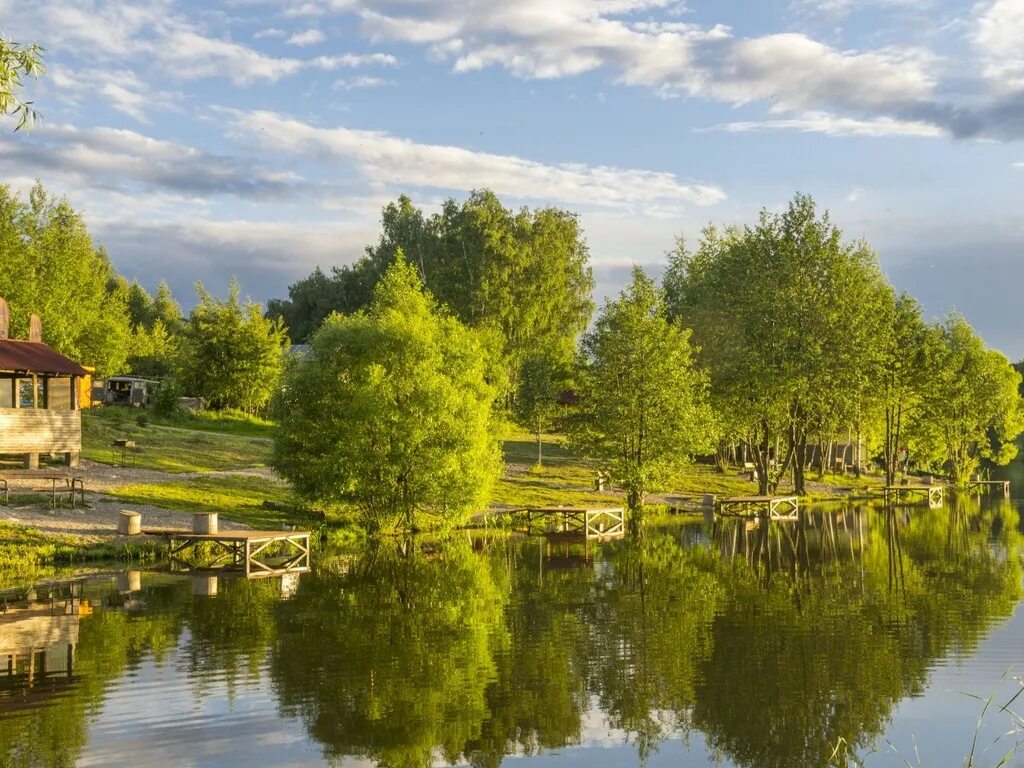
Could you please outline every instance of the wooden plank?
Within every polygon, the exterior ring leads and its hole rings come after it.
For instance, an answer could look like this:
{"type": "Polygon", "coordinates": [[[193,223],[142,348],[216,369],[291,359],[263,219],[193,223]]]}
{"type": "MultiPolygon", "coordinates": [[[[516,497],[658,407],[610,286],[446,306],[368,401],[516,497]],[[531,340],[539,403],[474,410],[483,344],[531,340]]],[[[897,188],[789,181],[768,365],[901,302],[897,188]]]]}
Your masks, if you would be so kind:
{"type": "Polygon", "coordinates": [[[0,408],[0,453],[40,453],[55,452],[60,453],[81,451],[81,411],[9,408],[0,408]]]}

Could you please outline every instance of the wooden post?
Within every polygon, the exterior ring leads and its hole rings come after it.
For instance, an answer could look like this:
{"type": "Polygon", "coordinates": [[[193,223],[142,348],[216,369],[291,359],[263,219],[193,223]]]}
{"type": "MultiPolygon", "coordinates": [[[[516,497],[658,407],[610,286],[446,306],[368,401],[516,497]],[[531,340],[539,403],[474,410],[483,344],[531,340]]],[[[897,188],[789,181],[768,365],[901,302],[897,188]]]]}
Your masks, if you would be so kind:
{"type": "Polygon", "coordinates": [[[192,529],[193,533],[202,534],[214,534],[218,532],[218,514],[214,512],[198,512],[192,514],[192,529]]]}
{"type": "Polygon", "coordinates": [[[141,514],[130,510],[122,510],[118,522],[118,533],[122,535],[137,535],[141,534],[141,514]]]}

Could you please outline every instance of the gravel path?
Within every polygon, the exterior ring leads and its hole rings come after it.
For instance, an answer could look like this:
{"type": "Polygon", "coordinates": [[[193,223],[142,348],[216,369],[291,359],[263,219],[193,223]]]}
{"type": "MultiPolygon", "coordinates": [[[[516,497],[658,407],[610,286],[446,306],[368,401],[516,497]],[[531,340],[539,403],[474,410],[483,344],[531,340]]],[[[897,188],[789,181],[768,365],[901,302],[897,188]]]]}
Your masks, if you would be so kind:
{"type": "MultiPolygon", "coordinates": [[[[174,528],[189,531],[191,524],[190,513],[166,509],[144,504],[131,504],[126,501],[103,496],[103,492],[128,485],[147,483],[174,483],[198,477],[237,476],[251,476],[280,481],[270,468],[252,468],[228,471],[181,473],[171,473],[150,469],[114,466],[83,460],[76,470],[64,470],[68,475],[81,476],[85,482],[87,507],[72,509],[65,506],[54,509],[47,503],[5,507],[0,505],[0,521],[33,527],[47,533],[75,535],[90,540],[108,539],[115,535],[120,511],[127,509],[141,513],[144,528],[174,528]]],[[[48,483],[32,478],[12,478],[9,485],[12,493],[23,492],[27,489],[45,487],[48,483]]],[[[219,521],[222,528],[247,528],[248,526],[223,518],[219,521]]]]}

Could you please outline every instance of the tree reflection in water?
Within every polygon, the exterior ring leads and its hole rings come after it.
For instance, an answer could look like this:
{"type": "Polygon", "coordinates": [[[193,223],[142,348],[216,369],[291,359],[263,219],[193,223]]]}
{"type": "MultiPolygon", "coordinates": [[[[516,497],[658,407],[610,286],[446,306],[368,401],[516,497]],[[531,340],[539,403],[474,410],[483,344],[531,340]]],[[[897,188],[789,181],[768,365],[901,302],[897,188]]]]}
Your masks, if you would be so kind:
{"type": "Polygon", "coordinates": [[[844,506],[815,511],[792,523],[700,522],[653,525],[625,541],[596,545],[529,539],[455,537],[440,544],[384,542],[360,552],[325,553],[288,601],[274,582],[223,581],[216,599],[196,598],[187,581],[147,574],[140,594],[129,601],[108,593],[81,623],[74,682],[56,697],[6,719],[0,734],[0,765],[73,765],[88,737],[90,713],[96,713],[108,686],[142,663],[177,650],[195,698],[208,696],[206,679],[226,680],[228,696],[244,696],[249,684],[267,687],[283,716],[295,718],[331,761],[353,755],[398,768],[464,760],[476,766],[498,766],[510,754],[527,755],[584,743],[587,724],[598,718],[627,739],[644,763],[666,739],[700,735],[717,759],[748,766],[820,766],[843,763],[833,750],[841,742],[863,752],[883,734],[897,703],[924,690],[931,666],[952,654],[971,654],[992,624],[1009,615],[1019,597],[1021,578],[1020,520],[1010,503],[959,499],[942,508],[844,506]]]}

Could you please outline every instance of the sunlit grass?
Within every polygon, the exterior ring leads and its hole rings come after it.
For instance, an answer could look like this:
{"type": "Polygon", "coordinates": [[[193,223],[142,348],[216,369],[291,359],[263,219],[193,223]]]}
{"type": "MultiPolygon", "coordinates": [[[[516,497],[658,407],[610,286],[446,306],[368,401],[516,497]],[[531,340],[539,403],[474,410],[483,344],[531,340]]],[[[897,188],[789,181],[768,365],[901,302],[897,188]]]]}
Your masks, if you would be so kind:
{"type": "Polygon", "coordinates": [[[286,485],[261,477],[245,476],[233,477],[213,476],[185,479],[171,483],[155,483],[130,485],[110,490],[107,494],[131,504],[144,504],[186,512],[216,512],[222,518],[260,529],[279,529],[284,525],[310,518],[294,501],[290,488],[286,485]],[[270,502],[272,507],[264,506],[264,502],[270,502]]]}
{"type": "Polygon", "coordinates": [[[137,441],[137,453],[128,455],[128,461],[134,460],[137,467],[176,473],[240,469],[265,466],[270,456],[270,441],[240,434],[228,434],[216,429],[221,427],[244,431],[270,429],[250,423],[240,428],[233,420],[219,421],[203,417],[193,422],[191,428],[172,427],[151,423],[147,426],[140,425],[139,417],[150,418],[149,414],[133,409],[110,407],[83,411],[82,418],[83,440],[82,457],[99,463],[120,464],[120,452],[112,449],[114,439],[125,438],[137,441]],[[200,423],[201,429],[193,428],[200,423]]]}

